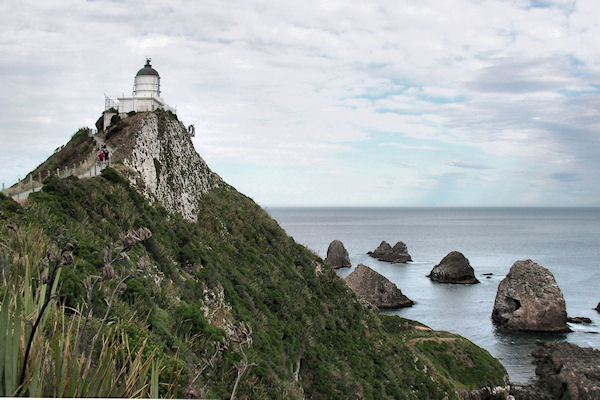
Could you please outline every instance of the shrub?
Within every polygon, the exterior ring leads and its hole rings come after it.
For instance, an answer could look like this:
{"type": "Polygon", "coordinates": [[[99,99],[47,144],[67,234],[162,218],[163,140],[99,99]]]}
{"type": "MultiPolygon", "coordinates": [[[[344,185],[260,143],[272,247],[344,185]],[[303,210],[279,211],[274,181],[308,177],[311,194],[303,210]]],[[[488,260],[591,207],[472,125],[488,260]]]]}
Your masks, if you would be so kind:
{"type": "Polygon", "coordinates": [[[213,326],[208,323],[201,310],[197,307],[193,307],[182,301],[180,305],[175,309],[174,316],[178,322],[181,334],[200,334],[206,336],[208,340],[215,341],[221,340],[225,336],[225,332],[221,329],[213,326]]]}
{"type": "Polygon", "coordinates": [[[119,174],[113,169],[109,167],[105,167],[101,172],[101,176],[105,179],[110,182],[119,184],[127,186],[129,186],[129,182],[119,174]]]}

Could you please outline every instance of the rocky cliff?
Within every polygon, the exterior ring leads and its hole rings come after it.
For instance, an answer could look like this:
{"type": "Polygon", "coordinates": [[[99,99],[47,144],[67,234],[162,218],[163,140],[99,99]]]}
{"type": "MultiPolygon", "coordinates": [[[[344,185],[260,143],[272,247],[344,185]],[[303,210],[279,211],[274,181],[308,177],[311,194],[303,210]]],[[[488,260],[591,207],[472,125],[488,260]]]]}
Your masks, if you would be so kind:
{"type": "Polygon", "coordinates": [[[529,384],[512,392],[517,400],[559,399],[580,400],[593,400],[600,399],[600,351],[592,348],[583,348],[567,342],[549,342],[541,345],[532,352],[534,359],[536,378],[529,384]]]}
{"type": "Polygon", "coordinates": [[[190,221],[196,221],[199,199],[211,189],[223,185],[222,179],[210,169],[194,148],[190,138],[183,124],[167,112],[139,113],[129,117],[110,127],[106,133],[106,142],[114,151],[115,159],[120,160],[130,169],[129,180],[150,200],[158,200],[169,212],[177,212],[190,221]]]}

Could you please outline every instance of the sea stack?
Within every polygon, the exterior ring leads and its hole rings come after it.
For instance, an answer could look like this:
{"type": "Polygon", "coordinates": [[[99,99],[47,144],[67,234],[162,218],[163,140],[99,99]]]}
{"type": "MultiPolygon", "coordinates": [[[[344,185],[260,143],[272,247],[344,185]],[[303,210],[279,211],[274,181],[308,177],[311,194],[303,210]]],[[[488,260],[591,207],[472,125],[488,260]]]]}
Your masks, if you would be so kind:
{"type": "Polygon", "coordinates": [[[382,241],[378,247],[373,251],[366,254],[381,261],[393,263],[405,263],[413,260],[408,252],[406,244],[404,242],[400,241],[395,244],[393,248],[386,241],[382,241]]]}
{"type": "Polygon", "coordinates": [[[492,320],[499,326],[509,330],[518,331],[551,332],[568,332],[566,307],[564,297],[553,276],[549,270],[530,260],[515,261],[508,274],[500,283],[498,289],[492,314],[492,320]]]}
{"type": "Polygon", "coordinates": [[[428,277],[433,281],[441,283],[470,284],[474,284],[479,283],[474,274],[474,270],[471,266],[467,258],[461,253],[457,251],[452,251],[443,258],[440,263],[434,266],[428,277]]]}
{"type": "Polygon", "coordinates": [[[410,307],[415,303],[405,296],[397,286],[382,275],[367,266],[363,264],[359,264],[353,272],[345,278],[346,283],[354,292],[359,299],[365,300],[381,309],[397,308],[402,307],[410,307]]]}
{"type": "Polygon", "coordinates": [[[351,267],[349,255],[342,242],[338,240],[333,240],[330,244],[327,251],[327,256],[325,262],[332,267],[336,269],[339,268],[351,267]]]}
{"type": "Polygon", "coordinates": [[[600,312],[600,301],[595,309],[596,311],[600,312]]]}

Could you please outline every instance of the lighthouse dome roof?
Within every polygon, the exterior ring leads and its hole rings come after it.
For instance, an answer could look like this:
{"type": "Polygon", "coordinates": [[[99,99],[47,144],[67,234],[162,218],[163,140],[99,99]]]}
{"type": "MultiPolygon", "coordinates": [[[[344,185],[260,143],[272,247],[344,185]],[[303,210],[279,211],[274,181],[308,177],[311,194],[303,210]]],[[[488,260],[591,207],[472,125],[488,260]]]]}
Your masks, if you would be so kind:
{"type": "Polygon", "coordinates": [[[146,62],[145,66],[137,72],[136,76],[145,75],[150,75],[159,76],[158,72],[153,68],[151,67],[150,63],[150,59],[147,59],[146,62]]]}

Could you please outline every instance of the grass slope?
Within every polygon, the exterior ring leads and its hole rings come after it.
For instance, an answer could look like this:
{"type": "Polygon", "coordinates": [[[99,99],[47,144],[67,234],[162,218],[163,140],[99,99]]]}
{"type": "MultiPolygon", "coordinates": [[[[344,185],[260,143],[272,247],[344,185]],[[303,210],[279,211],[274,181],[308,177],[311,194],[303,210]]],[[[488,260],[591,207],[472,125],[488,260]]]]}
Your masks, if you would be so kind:
{"type": "Polygon", "coordinates": [[[106,300],[122,276],[134,274],[118,292],[109,314],[107,325],[120,328],[133,345],[147,340],[144,352],[153,353],[163,367],[159,381],[175,383],[174,396],[190,395],[228,399],[238,379],[236,397],[259,399],[288,398],[313,398],[424,399],[459,398],[458,390],[502,384],[506,372],[498,361],[466,339],[448,333],[432,331],[413,321],[383,315],[360,304],[342,280],[314,254],[295,242],[253,201],[230,187],[214,189],[202,198],[197,223],[186,222],[180,216],[169,214],[159,206],[151,205],[114,169],[106,169],[100,177],[86,179],[49,177],[42,192],[31,194],[26,205],[21,206],[4,196],[0,196],[0,209],[3,270],[10,270],[12,260],[36,254],[32,249],[41,241],[59,246],[66,240],[77,242],[73,265],[63,269],[59,289],[61,302],[72,309],[89,304],[93,311],[92,326],[97,327],[108,306],[106,300]],[[142,227],[150,229],[152,237],[133,246],[127,255],[113,264],[115,277],[102,279],[91,299],[86,300],[85,280],[104,273],[106,254],[122,246],[124,233],[142,227]],[[236,334],[247,325],[253,332],[236,341],[236,334]],[[239,376],[245,361],[249,367],[239,376]]]}

